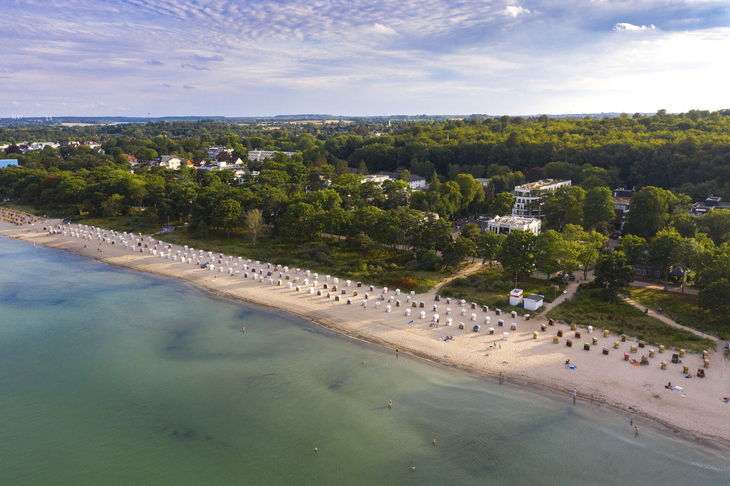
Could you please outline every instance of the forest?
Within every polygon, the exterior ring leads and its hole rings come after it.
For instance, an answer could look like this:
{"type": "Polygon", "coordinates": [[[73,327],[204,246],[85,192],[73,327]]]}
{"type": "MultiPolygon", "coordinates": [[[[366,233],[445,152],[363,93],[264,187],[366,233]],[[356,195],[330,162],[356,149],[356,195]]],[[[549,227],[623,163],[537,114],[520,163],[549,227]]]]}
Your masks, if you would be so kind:
{"type": "Polygon", "coordinates": [[[478,257],[500,262],[505,270],[525,277],[539,269],[549,277],[596,265],[597,285],[613,295],[625,290],[635,262],[660,267],[665,283],[674,269],[681,269],[681,283],[690,280],[703,289],[706,308],[725,321],[730,314],[721,293],[730,279],[730,211],[718,210],[700,218],[689,215],[692,201],[702,201],[710,194],[730,199],[730,110],[669,114],[662,110],[651,116],[623,114],[613,118],[498,117],[407,121],[372,120],[240,123],[220,120],[72,127],[43,124],[18,124],[0,128],[0,158],[18,158],[20,167],[0,169],[0,196],[70,219],[105,218],[147,231],[168,223],[198,237],[246,240],[263,257],[294,254],[327,268],[342,263],[351,272],[389,273],[449,271],[466,259],[478,257]],[[572,180],[572,185],[549,194],[539,203],[545,218],[540,236],[516,232],[507,237],[481,233],[473,224],[454,234],[452,221],[470,217],[510,214],[514,200],[511,192],[516,185],[547,178],[572,180]],[[245,175],[238,177],[230,170],[202,170],[185,166],[176,171],[144,163],[164,154],[191,160],[206,158],[209,145],[225,146],[245,162],[245,175]],[[607,238],[620,229],[612,225],[614,216],[611,190],[620,187],[636,188],[620,247],[610,255],[604,249],[607,238]],[[102,148],[66,146],[22,153],[17,144],[38,141],[97,141],[102,148]],[[248,151],[257,149],[297,152],[292,158],[279,153],[270,161],[248,162],[248,151]],[[399,171],[398,179],[379,184],[362,179],[368,173],[399,171]],[[407,182],[409,174],[423,175],[429,183],[428,190],[412,191],[407,182]],[[127,156],[134,156],[143,163],[131,168],[127,156]],[[490,178],[486,185],[475,179],[490,178]]]}

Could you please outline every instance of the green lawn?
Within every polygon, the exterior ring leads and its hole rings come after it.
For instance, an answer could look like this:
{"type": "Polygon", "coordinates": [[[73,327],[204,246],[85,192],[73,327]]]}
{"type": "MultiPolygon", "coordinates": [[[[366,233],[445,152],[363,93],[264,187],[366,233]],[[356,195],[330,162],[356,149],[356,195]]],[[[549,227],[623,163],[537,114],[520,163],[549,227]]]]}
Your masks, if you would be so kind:
{"type": "Polygon", "coordinates": [[[703,338],[691,332],[673,327],[653,317],[647,316],[640,310],[621,300],[613,301],[607,301],[601,294],[599,290],[592,290],[584,289],[579,296],[565,301],[548,312],[545,316],[567,324],[574,323],[582,327],[592,326],[597,329],[607,329],[616,334],[625,334],[645,341],[649,344],[655,346],[663,344],[666,348],[683,349],[693,352],[699,352],[706,349],[715,349],[715,340],[703,338]]]}
{"type": "Polygon", "coordinates": [[[655,310],[661,307],[665,316],[675,320],[680,324],[691,327],[700,331],[709,333],[721,339],[725,340],[730,338],[730,326],[714,321],[710,321],[705,318],[705,314],[699,306],[699,296],[674,292],[668,292],[663,290],[643,287],[631,287],[630,292],[631,298],[645,307],[655,310]]]}
{"type": "MultiPolygon", "coordinates": [[[[442,287],[440,292],[442,296],[462,299],[482,305],[487,305],[491,308],[498,308],[506,312],[515,311],[520,315],[527,313],[535,315],[543,311],[542,307],[537,312],[527,311],[521,307],[514,307],[509,305],[509,293],[514,288],[515,282],[512,275],[508,275],[500,268],[485,267],[484,269],[463,277],[455,279],[442,287]]],[[[549,303],[554,300],[556,293],[554,286],[555,282],[530,278],[523,281],[518,281],[518,288],[522,289],[526,297],[532,294],[544,295],[544,302],[549,303]]],[[[557,289],[557,296],[561,293],[561,289],[557,289]]]]}

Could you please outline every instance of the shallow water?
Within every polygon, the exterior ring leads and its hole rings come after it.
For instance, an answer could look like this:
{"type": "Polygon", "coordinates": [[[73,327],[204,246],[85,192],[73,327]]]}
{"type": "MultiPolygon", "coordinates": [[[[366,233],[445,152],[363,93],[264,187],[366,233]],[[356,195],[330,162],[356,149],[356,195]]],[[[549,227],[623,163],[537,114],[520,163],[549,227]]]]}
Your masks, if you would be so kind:
{"type": "Polygon", "coordinates": [[[661,484],[727,484],[730,471],[727,452],[703,446],[640,418],[641,435],[635,436],[627,414],[537,387],[522,387],[470,376],[349,339],[287,314],[211,296],[181,282],[113,267],[63,252],[0,237],[0,483],[5,484],[392,484],[661,484]]]}

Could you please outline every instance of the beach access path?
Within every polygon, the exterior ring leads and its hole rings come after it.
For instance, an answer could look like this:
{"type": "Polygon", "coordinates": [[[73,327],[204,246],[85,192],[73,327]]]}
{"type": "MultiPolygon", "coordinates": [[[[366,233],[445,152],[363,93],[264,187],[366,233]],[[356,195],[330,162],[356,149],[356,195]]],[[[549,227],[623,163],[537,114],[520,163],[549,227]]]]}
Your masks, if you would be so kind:
{"type": "MultiPolygon", "coordinates": [[[[323,283],[334,284],[321,276],[312,294],[308,289],[315,283],[304,284],[305,268],[298,274],[289,268],[287,279],[272,267],[272,277],[257,280],[243,277],[243,264],[236,267],[240,275],[230,275],[219,270],[218,255],[204,256],[216,267],[203,269],[194,261],[180,262],[180,255],[192,251],[183,247],[159,243],[156,256],[147,248],[132,245],[125,250],[119,234],[111,245],[111,232],[105,230],[106,242],[98,238],[96,231],[83,235],[89,228],[74,226],[82,235],[73,237],[65,224],[67,234],[49,234],[40,227],[19,227],[0,221],[0,234],[59,249],[127,268],[185,280],[201,288],[229,297],[279,309],[311,320],[350,336],[380,344],[394,353],[396,348],[405,353],[468,372],[496,377],[502,374],[507,385],[529,383],[542,385],[564,393],[567,406],[593,406],[608,404],[631,413],[635,421],[652,419],[678,432],[730,446],[730,405],[721,400],[730,395],[730,366],[721,351],[710,353],[710,367],[705,378],[684,379],[681,365],[669,363],[667,371],[660,368],[660,361],[671,361],[671,354],[657,353],[648,366],[634,366],[624,359],[624,352],[639,360],[644,349],[632,354],[629,347],[638,345],[632,338],[623,343],[616,335],[605,338],[599,329],[591,335],[583,328],[579,337],[565,325],[550,326],[542,313],[528,321],[503,312],[498,318],[493,308],[484,313],[480,305],[435,302],[438,286],[427,293],[411,296],[416,305],[406,301],[409,295],[377,288],[370,291],[366,281],[361,288],[339,284],[338,301],[323,288],[323,283]],[[302,280],[300,292],[285,285],[298,277],[302,280]],[[682,384],[683,392],[664,388],[668,381],[682,384]],[[564,333],[556,345],[552,341],[559,329],[564,333]],[[481,332],[472,332],[473,324],[482,324],[481,332]],[[577,389],[579,400],[573,404],[573,389],[577,389]],[[445,326],[447,317],[452,317],[454,326],[445,326]],[[366,291],[370,293],[366,308],[363,304],[366,291]],[[577,367],[570,369],[565,366],[566,359],[577,367]],[[444,340],[445,334],[455,337],[450,343],[444,340]],[[497,325],[498,319],[504,320],[504,328],[497,325]],[[573,346],[566,346],[567,339],[573,340],[573,346]],[[441,323],[433,322],[437,312],[441,323]],[[464,329],[458,328],[459,321],[464,322],[464,329]],[[619,341],[619,349],[613,347],[614,341],[619,341]],[[487,333],[492,325],[496,334],[487,333]],[[398,307],[392,298],[402,301],[398,307]]],[[[239,333],[231,339],[243,339],[251,333],[267,332],[267,322],[247,324],[246,335],[239,333]]],[[[702,355],[687,354],[683,361],[693,373],[702,366],[702,355]]],[[[627,417],[626,435],[632,438],[634,432],[627,417]]],[[[267,265],[263,263],[254,267],[266,275],[267,265]]],[[[561,296],[553,305],[573,295],[569,293],[561,296]]],[[[64,224],[60,221],[46,221],[43,225],[64,224]]],[[[478,271],[482,265],[475,265],[465,272],[478,271]]],[[[149,236],[144,236],[144,244],[152,244],[149,236]]]]}

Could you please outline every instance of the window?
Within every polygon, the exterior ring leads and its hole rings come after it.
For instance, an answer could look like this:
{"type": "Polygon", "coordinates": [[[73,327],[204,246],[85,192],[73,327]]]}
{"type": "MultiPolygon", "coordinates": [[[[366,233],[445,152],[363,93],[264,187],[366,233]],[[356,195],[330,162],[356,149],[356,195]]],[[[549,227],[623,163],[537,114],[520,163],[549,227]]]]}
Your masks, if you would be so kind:
{"type": "Polygon", "coordinates": [[[660,276],[660,271],[658,270],[655,271],[655,275],[658,279],[660,276]]]}

